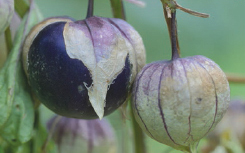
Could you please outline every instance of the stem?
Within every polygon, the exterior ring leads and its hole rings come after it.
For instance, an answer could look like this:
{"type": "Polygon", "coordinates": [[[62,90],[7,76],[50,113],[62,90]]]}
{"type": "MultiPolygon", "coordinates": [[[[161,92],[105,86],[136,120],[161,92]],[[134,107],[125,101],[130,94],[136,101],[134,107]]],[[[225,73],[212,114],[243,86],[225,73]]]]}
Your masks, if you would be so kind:
{"type": "Polygon", "coordinates": [[[15,0],[15,10],[22,19],[26,13],[29,9],[29,5],[27,4],[25,0],[15,0]]]}
{"type": "MultiPolygon", "coordinates": [[[[34,119],[34,124],[33,128],[35,131],[39,130],[38,127],[39,129],[40,119],[40,114],[39,110],[35,110],[34,114],[35,112],[34,119]]],[[[30,148],[31,152],[35,152],[35,144],[34,135],[30,141],[30,148]]]]}
{"type": "Polygon", "coordinates": [[[235,74],[227,73],[226,72],[226,76],[229,82],[232,83],[241,83],[245,84],[245,77],[239,76],[235,74]]]}
{"type": "Polygon", "coordinates": [[[195,143],[190,145],[190,153],[197,153],[197,147],[199,143],[199,141],[195,143]]]}
{"type": "Polygon", "coordinates": [[[88,0],[88,5],[87,14],[86,18],[92,17],[93,16],[94,4],[94,0],[88,0]]]}
{"type": "Polygon", "coordinates": [[[142,130],[139,126],[134,117],[133,110],[131,106],[132,123],[133,129],[134,138],[135,148],[135,149],[134,153],[146,153],[146,148],[144,138],[144,134],[142,130]]]}
{"type": "MultiPolygon", "coordinates": [[[[172,32],[171,28],[172,30],[171,25],[171,19],[172,21],[171,16],[171,11],[169,7],[167,7],[163,2],[163,6],[164,14],[167,25],[170,38],[171,43],[172,42],[171,35],[171,30],[172,32]]],[[[177,27],[176,29],[176,33],[175,31],[176,35],[176,41],[178,54],[180,55],[180,50],[178,38],[177,31],[177,27]]]]}
{"type": "Polygon", "coordinates": [[[55,131],[55,128],[58,122],[61,120],[62,116],[59,116],[57,115],[52,124],[50,130],[48,134],[48,136],[45,141],[42,147],[42,153],[46,153],[47,152],[46,148],[47,150],[47,146],[51,139],[55,131]]]}
{"type": "Polygon", "coordinates": [[[7,49],[7,54],[9,54],[11,50],[13,45],[11,33],[10,26],[6,29],[5,34],[5,38],[7,49]]]}
{"type": "Polygon", "coordinates": [[[121,115],[121,120],[124,122],[121,122],[122,130],[121,134],[122,138],[122,143],[121,141],[122,145],[121,144],[122,148],[121,146],[121,152],[119,153],[125,153],[126,152],[127,153],[128,151],[128,144],[127,139],[128,141],[127,132],[128,134],[127,130],[127,126],[125,121],[126,119],[125,120],[125,116],[122,112],[121,115]]]}
{"type": "Polygon", "coordinates": [[[176,59],[180,57],[179,54],[177,42],[178,42],[177,37],[177,26],[176,21],[177,23],[176,18],[176,10],[173,10],[172,14],[171,12],[171,33],[170,31],[171,37],[170,35],[171,40],[172,54],[172,60],[176,59]]]}
{"type": "Polygon", "coordinates": [[[202,13],[188,9],[181,6],[174,0],[161,0],[162,4],[172,9],[180,9],[182,11],[198,17],[207,18],[209,17],[209,15],[205,13],[202,13]]]}
{"type": "Polygon", "coordinates": [[[120,18],[124,20],[126,20],[126,18],[124,8],[123,1],[121,0],[110,0],[113,14],[114,19],[115,18],[120,18]]]}

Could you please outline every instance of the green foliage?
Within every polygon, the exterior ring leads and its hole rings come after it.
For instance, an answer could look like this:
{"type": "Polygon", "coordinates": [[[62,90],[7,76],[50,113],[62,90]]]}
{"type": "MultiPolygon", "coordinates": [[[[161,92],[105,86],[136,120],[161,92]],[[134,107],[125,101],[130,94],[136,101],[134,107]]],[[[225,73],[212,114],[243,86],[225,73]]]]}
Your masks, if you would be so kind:
{"type": "Polygon", "coordinates": [[[34,152],[32,153],[57,153],[57,148],[53,140],[52,139],[48,139],[48,134],[46,130],[43,126],[42,124],[38,124],[37,130],[35,130],[35,134],[33,138],[33,151],[30,153],[34,152]]]}
{"type": "MultiPolygon", "coordinates": [[[[0,131],[0,135],[3,140],[7,142],[7,147],[9,143],[13,146],[16,146],[16,148],[15,152],[19,152],[19,151],[26,147],[22,146],[21,148],[17,147],[19,145],[23,144],[30,140],[32,136],[34,120],[34,111],[33,102],[30,90],[28,86],[28,83],[24,74],[21,61],[21,48],[23,40],[28,31],[30,30],[33,25],[40,21],[40,15],[37,9],[30,9],[30,13],[25,15],[24,19],[23,19],[15,38],[14,42],[14,46],[4,66],[0,72],[0,131]]],[[[12,147],[11,150],[15,150],[12,147]]]]}

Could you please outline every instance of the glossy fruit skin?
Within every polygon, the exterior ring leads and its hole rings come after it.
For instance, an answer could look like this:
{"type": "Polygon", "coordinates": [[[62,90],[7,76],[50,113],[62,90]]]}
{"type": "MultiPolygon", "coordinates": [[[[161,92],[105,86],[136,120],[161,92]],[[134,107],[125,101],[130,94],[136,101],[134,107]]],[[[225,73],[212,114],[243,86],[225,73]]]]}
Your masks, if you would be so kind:
{"type": "Polygon", "coordinates": [[[134,114],[138,123],[145,132],[152,138],[160,142],[179,150],[190,151],[190,146],[194,145],[210,131],[211,131],[221,119],[229,104],[230,100],[230,91],[228,82],[225,75],[216,63],[206,57],[198,55],[198,56],[183,58],[179,58],[169,61],[160,61],[149,64],[147,64],[137,76],[134,86],[133,97],[134,114]]]}
{"type": "MultiPolygon", "coordinates": [[[[118,29],[119,27],[114,26],[108,22],[106,18],[92,17],[84,20],[74,22],[71,18],[54,18],[48,19],[33,28],[26,40],[23,55],[23,64],[30,84],[37,99],[54,112],[60,115],[75,118],[91,119],[98,118],[98,113],[96,114],[94,106],[91,105],[89,91],[92,92],[97,89],[97,87],[93,80],[96,76],[92,73],[98,72],[91,69],[92,65],[88,58],[96,59],[97,65],[102,60],[107,58],[110,54],[110,49],[106,50],[104,48],[117,45],[115,39],[120,39],[128,45],[130,45],[129,40],[118,29]],[[76,40],[71,40],[70,36],[80,32],[82,32],[86,35],[80,39],[89,40],[91,45],[90,47],[87,42],[79,42],[77,47],[72,43],[77,43],[76,40]],[[91,57],[92,53],[87,51],[87,50],[94,50],[94,58],[91,57]],[[77,51],[67,51],[73,47],[77,51]],[[100,35],[106,38],[104,39],[100,39],[100,35]],[[93,28],[100,29],[97,31],[93,30],[93,28]],[[108,33],[106,33],[108,27],[110,28],[108,33]],[[82,58],[78,57],[82,54],[84,54],[82,58]],[[116,34],[116,38],[112,37],[116,34]],[[84,49],[76,49],[80,47],[84,49]],[[84,64],[83,60],[87,60],[84,64]],[[101,31],[105,33],[100,34],[101,31]],[[94,87],[96,89],[90,89],[94,87]]],[[[121,64],[122,69],[109,79],[106,80],[107,84],[100,90],[105,90],[106,98],[105,97],[104,115],[108,115],[114,111],[124,103],[129,95],[134,78],[136,74],[136,60],[130,51],[121,58],[123,61],[121,64]]],[[[110,72],[113,67],[103,67],[106,64],[100,64],[103,70],[110,72]]],[[[133,44],[127,48],[133,50],[133,44]]],[[[98,75],[103,75],[99,73],[98,75]]]]}
{"type": "Polygon", "coordinates": [[[89,153],[87,152],[96,153],[117,153],[117,143],[113,128],[110,124],[106,119],[98,120],[100,119],[87,120],[70,118],[58,116],[55,116],[49,120],[47,125],[48,130],[50,133],[53,127],[53,131],[52,138],[56,144],[58,149],[58,153],[65,153],[69,152],[74,153],[89,153]]]}

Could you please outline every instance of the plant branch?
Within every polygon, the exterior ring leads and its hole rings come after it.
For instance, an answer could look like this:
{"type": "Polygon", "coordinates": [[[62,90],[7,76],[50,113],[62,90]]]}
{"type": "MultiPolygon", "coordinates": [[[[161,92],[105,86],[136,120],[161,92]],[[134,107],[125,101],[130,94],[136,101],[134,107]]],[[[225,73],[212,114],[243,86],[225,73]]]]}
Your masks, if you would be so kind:
{"type": "Polygon", "coordinates": [[[144,134],[142,130],[139,126],[134,117],[132,106],[131,107],[131,113],[132,119],[131,117],[133,129],[135,149],[134,153],[146,153],[146,149],[144,137],[144,134]]]}
{"type": "Polygon", "coordinates": [[[180,10],[192,15],[199,17],[206,18],[210,17],[209,16],[208,14],[198,12],[185,8],[181,6],[174,0],[161,0],[162,4],[166,6],[164,7],[169,7],[171,10],[180,9],[180,10]]]}
{"type": "Polygon", "coordinates": [[[240,76],[236,74],[228,73],[226,73],[226,76],[229,82],[232,83],[240,83],[245,84],[245,76],[240,76]]]}
{"type": "Polygon", "coordinates": [[[208,14],[204,13],[197,12],[183,7],[178,4],[175,2],[176,6],[176,8],[181,10],[182,11],[195,16],[204,18],[208,18],[210,16],[208,14]]]}
{"type": "Polygon", "coordinates": [[[27,4],[25,0],[15,0],[15,10],[20,17],[21,18],[23,18],[26,13],[27,13],[29,9],[29,5],[27,4]]]}
{"type": "Polygon", "coordinates": [[[6,29],[5,34],[5,40],[7,48],[7,54],[9,54],[13,46],[12,38],[11,33],[10,26],[6,29]]]}
{"type": "Polygon", "coordinates": [[[115,18],[119,18],[125,20],[126,20],[125,12],[123,2],[122,0],[110,0],[111,4],[112,11],[114,19],[115,18]]]}

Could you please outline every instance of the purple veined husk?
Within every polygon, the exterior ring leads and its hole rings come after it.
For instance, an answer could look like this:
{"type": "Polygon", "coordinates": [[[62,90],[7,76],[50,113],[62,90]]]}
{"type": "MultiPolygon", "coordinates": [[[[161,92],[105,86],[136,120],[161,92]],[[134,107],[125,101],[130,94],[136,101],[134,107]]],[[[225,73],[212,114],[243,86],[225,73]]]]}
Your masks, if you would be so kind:
{"type": "Polygon", "coordinates": [[[63,116],[78,118],[89,119],[100,118],[113,112],[125,102],[130,94],[133,82],[137,73],[145,65],[145,50],[142,39],[136,30],[126,22],[120,19],[98,17],[94,16],[84,20],[76,21],[70,18],[64,17],[56,17],[47,19],[35,26],[26,38],[23,49],[23,65],[34,94],[43,104],[56,113],[63,116]]]}
{"type": "Polygon", "coordinates": [[[216,63],[209,59],[200,55],[182,58],[177,58],[167,61],[158,61],[153,63],[147,64],[137,76],[135,82],[133,92],[133,100],[132,104],[136,120],[146,134],[157,141],[179,150],[189,152],[192,147],[196,147],[200,139],[204,137],[208,132],[212,131],[225,113],[230,101],[230,93],[229,84],[224,73],[216,63]]]}
{"type": "Polygon", "coordinates": [[[60,116],[53,116],[47,123],[47,127],[49,132],[54,132],[50,133],[58,149],[58,153],[65,153],[69,152],[74,153],[100,153],[104,152],[109,153],[117,153],[117,142],[116,137],[114,133],[114,130],[110,124],[106,119],[99,120],[99,119],[88,120],[80,119],[69,118],[60,116]]]}

